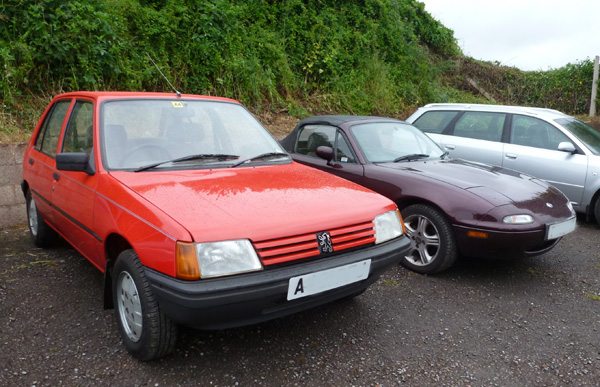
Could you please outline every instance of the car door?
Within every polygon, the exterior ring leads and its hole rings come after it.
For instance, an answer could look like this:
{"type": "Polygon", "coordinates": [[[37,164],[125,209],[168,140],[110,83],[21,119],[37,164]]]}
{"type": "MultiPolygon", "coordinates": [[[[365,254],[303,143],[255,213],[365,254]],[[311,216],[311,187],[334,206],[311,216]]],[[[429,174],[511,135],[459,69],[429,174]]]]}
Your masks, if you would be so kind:
{"type": "Polygon", "coordinates": [[[513,115],[510,130],[509,143],[505,145],[503,163],[504,167],[516,170],[542,179],[553,185],[563,192],[572,202],[579,203],[582,199],[587,172],[588,157],[582,152],[570,153],[558,150],[558,144],[562,142],[572,142],[567,136],[551,124],[537,118],[523,115],[513,115]]]}
{"type": "Polygon", "coordinates": [[[363,184],[364,174],[364,168],[360,163],[345,134],[334,126],[318,124],[320,125],[306,125],[300,129],[294,149],[294,159],[299,162],[322,170],[336,175],[359,184],[363,184]],[[316,149],[320,146],[330,146],[334,151],[334,158],[330,163],[316,155],[316,149]]]}
{"type": "Polygon", "coordinates": [[[31,194],[38,210],[41,213],[45,220],[54,226],[52,204],[52,196],[54,181],[54,174],[56,166],[55,159],[59,142],[60,134],[66,120],[68,110],[71,104],[71,99],[57,100],[48,110],[41,125],[32,149],[29,150],[27,158],[24,161],[24,176],[28,183],[31,194]]]}
{"type": "Polygon", "coordinates": [[[462,114],[447,128],[439,138],[434,140],[438,142],[443,149],[449,152],[450,157],[464,159],[494,165],[501,166],[504,148],[504,145],[501,140],[506,120],[506,114],[494,112],[471,112],[469,111],[462,114]]]}
{"type": "MultiPolygon", "coordinates": [[[[97,248],[102,239],[94,232],[94,206],[96,194],[97,175],[78,171],[66,171],[54,169],[54,189],[52,195],[55,222],[58,229],[73,246],[94,263],[99,264],[97,253],[97,248]]],[[[85,153],[89,156],[91,164],[95,165],[94,140],[94,105],[92,101],[78,98],[74,103],[66,124],[60,152],[65,153],[75,152],[80,153],[85,153]]]]}

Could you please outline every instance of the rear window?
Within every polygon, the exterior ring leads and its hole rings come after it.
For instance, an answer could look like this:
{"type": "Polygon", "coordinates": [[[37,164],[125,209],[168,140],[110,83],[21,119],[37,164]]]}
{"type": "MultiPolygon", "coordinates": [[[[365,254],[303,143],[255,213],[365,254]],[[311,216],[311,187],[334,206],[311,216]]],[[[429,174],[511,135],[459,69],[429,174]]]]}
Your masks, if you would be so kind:
{"type": "Polygon", "coordinates": [[[454,111],[432,111],[424,114],[415,121],[413,125],[425,132],[436,133],[442,133],[447,126],[458,113],[454,111]]]}

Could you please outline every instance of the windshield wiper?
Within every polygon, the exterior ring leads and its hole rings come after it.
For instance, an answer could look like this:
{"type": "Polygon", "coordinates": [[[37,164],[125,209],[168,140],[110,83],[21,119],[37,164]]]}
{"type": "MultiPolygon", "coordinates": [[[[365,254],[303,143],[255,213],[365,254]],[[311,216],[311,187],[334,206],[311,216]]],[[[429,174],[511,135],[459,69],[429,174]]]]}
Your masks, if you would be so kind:
{"type": "Polygon", "coordinates": [[[442,160],[446,158],[449,154],[449,153],[450,152],[446,151],[440,156],[440,160],[441,158],[442,160]]]}
{"type": "Polygon", "coordinates": [[[147,170],[152,169],[159,166],[170,163],[176,163],[185,161],[196,160],[214,159],[221,160],[237,159],[241,156],[236,155],[224,154],[196,154],[194,155],[190,155],[170,160],[153,163],[145,166],[142,166],[134,170],[134,172],[138,172],[147,170]]]}
{"type": "Polygon", "coordinates": [[[274,157],[288,157],[290,156],[286,153],[280,152],[270,152],[251,157],[246,159],[235,163],[229,167],[234,168],[240,165],[256,160],[274,157]]]}
{"type": "Polygon", "coordinates": [[[408,155],[402,156],[395,159],[394,158],[394,162],[407,161],[418,160],[416,159],[427,158],[431,156],[428,154],[410,154],[408,155]]]}

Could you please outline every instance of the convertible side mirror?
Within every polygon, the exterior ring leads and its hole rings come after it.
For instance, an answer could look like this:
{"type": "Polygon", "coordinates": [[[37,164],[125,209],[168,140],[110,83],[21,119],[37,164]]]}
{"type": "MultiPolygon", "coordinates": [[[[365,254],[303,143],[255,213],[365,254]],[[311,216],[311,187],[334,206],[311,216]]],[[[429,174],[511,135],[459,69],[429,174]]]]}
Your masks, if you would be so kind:
{"type": "Polygon", "coordinates": [[[566,152],[569,153],[575,153],[577,150],[571,142],[560,142],[557,149],[560,151],[566,152]]]}
{"type": "Polygon", "coordinates": [[[92,176],[95,172],[94,168],[90,165],[89,161],[90,161],[89,157],[86,153],[76,152],[68,152],[66,153],[60,153],[56,155],[56,165],[58,170],[69,171],[84,172],[92,176]]]}
{"type": "Polygon", "coordinates": [[[316,155],[321,158],[325,160],[326,160],[328,165],[332,165],[334,157],[334,152],[332,148],[328,146],[318,146],[316,150],[316,155]]]}

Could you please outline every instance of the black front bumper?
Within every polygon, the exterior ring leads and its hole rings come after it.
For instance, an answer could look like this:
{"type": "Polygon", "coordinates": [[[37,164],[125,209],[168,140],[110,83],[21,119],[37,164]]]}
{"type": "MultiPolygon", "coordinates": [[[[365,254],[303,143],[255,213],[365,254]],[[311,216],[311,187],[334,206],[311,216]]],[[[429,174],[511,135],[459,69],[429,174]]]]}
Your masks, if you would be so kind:
{"type": "Polygon", "coordinates": [[[204,329],[219,329],[247,325],[261,322],[291,314],[360,293],[377,280],[384,271],[399,263],[403,256],[408,252],[410,245],[409,239],[403,236],[394,240],[370,247],[317,260],[269,270],[225,277],[200,280],[191,282],[179,280],[150,269],[146,269],[146,275],[158,300],[162,312],[174,321],[183,325],[204,329]],[[290,278],[334,268],[361,261],[371,259],[369,276],[364,280],[317,294],[289,301],[287,299],[288,286],[290,278]]]}

